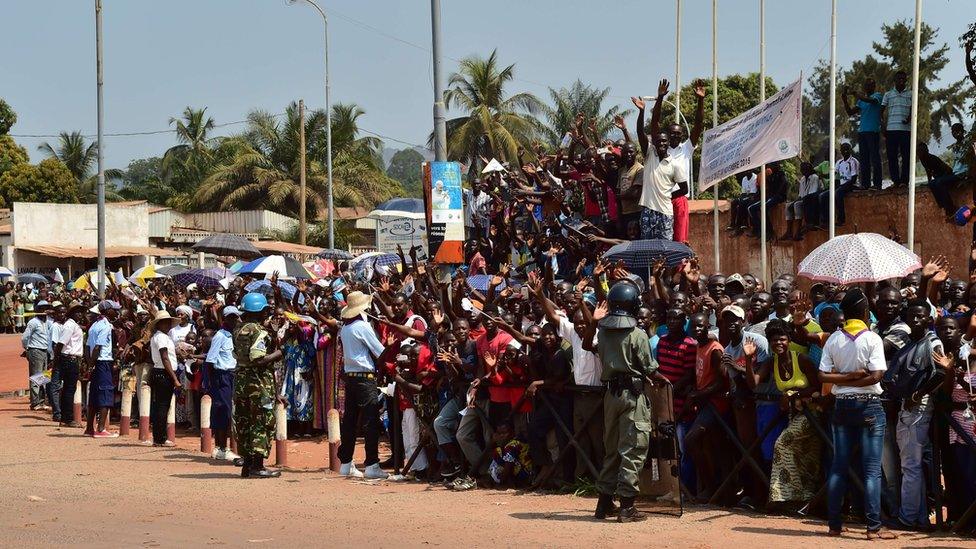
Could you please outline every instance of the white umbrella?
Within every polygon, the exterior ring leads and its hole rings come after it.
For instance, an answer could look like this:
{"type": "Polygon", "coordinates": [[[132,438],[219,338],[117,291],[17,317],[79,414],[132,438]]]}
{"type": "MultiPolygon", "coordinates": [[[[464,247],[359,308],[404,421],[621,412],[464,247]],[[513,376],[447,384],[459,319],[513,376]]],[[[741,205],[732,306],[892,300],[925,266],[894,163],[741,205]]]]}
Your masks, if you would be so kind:
{"type": "Polygon", "coordinates": [[[13,276],[14,274],[11,270],[5,267],[0,266],[0,277],[4,277],[13,276]]]}
{"type": "Polygon", "coordinates": [[[496,159],[492,158],[485,167],[482,171],[482,174],[486,174],[496,172],[504,172],[506,171],[502,164],[496,159]]]}
{"type": "Polygon", "coordinates": [[[841,284],[879,281],[903,277],[922,267],[919,257],[904,246],[881,235],[873,233],[858,233],[835,237],[818,247],[800,262],[798,274],[811,279],[841,284]]]}
{"type": "Polygon", "coordinates": [[[385,220],[405,218],[410,219],[424,219],[426,215],[423,200],[414,198],[395,198],[386,201],[376,206],[366,217],[372,219],[385,220]]]}

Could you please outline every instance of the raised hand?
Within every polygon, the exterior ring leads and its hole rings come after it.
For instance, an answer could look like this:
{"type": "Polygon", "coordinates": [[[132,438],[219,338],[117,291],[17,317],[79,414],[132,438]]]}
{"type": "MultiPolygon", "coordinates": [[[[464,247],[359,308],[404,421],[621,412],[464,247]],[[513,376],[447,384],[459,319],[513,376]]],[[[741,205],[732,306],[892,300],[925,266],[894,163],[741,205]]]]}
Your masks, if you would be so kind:
{"type": "Polygon", "coordinates": [[[639,97],[635,96],[634,95],[631,99],[634,105],[640,110],[644,110],[645,108],[645,101],[639,97]]]}
{"type": "Polygon", "coordinates": [[[667,95],[669,91],[669,82],[667,79],[663,79],[659,82],[658,91],[658,97],[663,97],[667,95]]]}
{"type": "Polygon", "coordinates": [[[614,125],[618,128],[622,130],[626,129],[625,128],[625,123],[624,118],[623,116],[618,114],[619,115],[615,115],[614,120],[614,125]]]}
{"type": "Polygon", "coordinates": [[[704,99],[706,95],[706,83],[702,80],[696,80],[694,90],[695,95],[699,98],[704,99]]]}
{"type": "Polygon", "coordinates": [[[606,317],[609,311],[607,302],[603,300],[595,309],[593,314],[593,318],[596,322],[606,317]]]}
{"type": "Polygon", "coordinates": [[[659,257],[652,263],[651,270],[652,276],[657,277],[662,277],[666,268],[666,261],[664,257],[659,257]]]}
{"type": "Polygon", "coordinates": [[[485,365],[487,369],[492,370],[496,367],[498,361],[498,357],[493,353],[488,352],[483,356],[483,360],[485,365]]]}
{"type": "Polygon", "coordinates": [[[757,350],[757,346],[753,340],[747,338],[743,338],[742,346],[743,354],[747,357],[752,357],[756,354],[757,350]]]}
{"type": "Polygon", "coordinates": [[[796,299],[790,303],[790,310],[794,324],[803,324],[808,314],[812,308],[812,304],[804,292],[800,292],[796,299]]]}
{"type": "Polygon", "coordinates": [[[537,272],[533,271],[528,273],[527,284],[531,291],[537,294],[541,294],[543,289],[542,281],[539,276],[537,272]]]}
{"type": "Polygon", "coordinates": [[[936,274],[941,268],[942,264],[945,260],[945,256],[934,256],[923,266],[922,271],[922,276],[925,278],[930,278],[936,274]]]}
{"type": "Polygon", "coordinates": [[[943,261],[942,265],[940,265],[940,269],[932,276],[932,281],[937,284],[941,284],[947,279],[952,268],[945,259],[946,258],[942,257],[943,261]]]}

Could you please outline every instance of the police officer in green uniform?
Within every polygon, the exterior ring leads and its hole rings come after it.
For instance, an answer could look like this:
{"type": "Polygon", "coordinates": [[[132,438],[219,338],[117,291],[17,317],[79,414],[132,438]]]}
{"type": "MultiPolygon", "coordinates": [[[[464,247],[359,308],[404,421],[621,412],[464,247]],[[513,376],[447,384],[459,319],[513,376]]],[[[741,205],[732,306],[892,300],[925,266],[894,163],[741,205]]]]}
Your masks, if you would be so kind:
{"type": "Polygon", "coordinates": [[[238,440],[238,448],[242,458],[241,478],[264,478],[279,477],[281,472],[265,469],[263,462],[269,456],[275,429],[274,405],[276,400],[276,389],[273,365],[283,357],[280,349],[270,349],[275,346],[269,331],[261,324],[267,319],[269,307],[267,299],[263,294],[251,292],[245,295],[241,301],[242,322],[234,333],[234,351],[237,363],[234,391],[234,417],[238,440]]]}
{"type": "MultiPolygon", "coordinates": [[[[597,486],[599,498],[595,514],[596,519],[611,518],[616,510],[613,501],[614,495],[619,499],[620,507],[617,522],[630,522],[646,520],[646,515],[634,508],[634,501],[639,492],[638,477],[647,457],[652,418],[649,401],[644,392],[645,387],[659,366],[651,355],[649,341],[645,331],[637,327],[636,313],[639,305],[639,290],[633,282],[625,280],[616,283],[608,292],[609,315],[602,307],[593,315],[599,324],[595,351],[600,357],[603,367],[602,380],[607,388],[604,398],[604,442],[606,453],[597,486]]],[[[584,342],[592,344],[594,327],[590,326],[590,335],[583,337],[584,342]]]]}

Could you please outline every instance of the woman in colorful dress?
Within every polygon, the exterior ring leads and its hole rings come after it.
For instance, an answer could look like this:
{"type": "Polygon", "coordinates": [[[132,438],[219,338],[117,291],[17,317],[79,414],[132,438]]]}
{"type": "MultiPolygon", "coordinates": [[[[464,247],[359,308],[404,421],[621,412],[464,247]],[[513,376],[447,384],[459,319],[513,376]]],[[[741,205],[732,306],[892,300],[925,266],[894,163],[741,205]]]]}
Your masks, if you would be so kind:
{"type": "Polygon", "coordinates": [[[288,329],[283,347],[285,365],[281,396],[287,401],[287,418],[290,423],[288,431],[296,437],[310,437],[314,412],[313,398],[313,380],[316,356],[316,333],[312,326],[304,321],[291,325],[288,329]]]}

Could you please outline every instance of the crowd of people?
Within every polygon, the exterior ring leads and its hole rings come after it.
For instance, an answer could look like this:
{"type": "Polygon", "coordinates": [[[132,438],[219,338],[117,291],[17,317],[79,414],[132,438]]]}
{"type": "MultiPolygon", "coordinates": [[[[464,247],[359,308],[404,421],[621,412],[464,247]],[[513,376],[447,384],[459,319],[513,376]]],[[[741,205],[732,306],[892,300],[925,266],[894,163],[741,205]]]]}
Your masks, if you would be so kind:
{"type": "MultiPolygon", "coordinates": [[[[417,260],[418,248],[398,252],[396,261],[335,261],[332,273],[316,281],[296,280],[287,299],[275,275],[264,293],[245,292],[246,274],[227,285],[179,287],[170,279],[150,279],[145,287],[111,285],[101,301],[88,290],[43,285],[19,292],[31,305],[22,341],[32,377],[51,367],[51,381],[42,387],[31,381],[31,409],[51,407],[54,420],[97,438],[118,436],[107,427],[124,389],[140,398],[150,388],[152,445],[172,446],[166,424],[175,395],[177,421],[199,428],[201,396],[210,395],[216,459],[236,462],[245,478],[268,478],[281,474],[264,466],[274,436],[276,403],[285,406],[291,437],[319,436],[327,429],[330,404],[341,410],[340,474],[354,478],[387,479],[390,469],[405,470],[404,478],[438,482],[455,491],[497,486],[543,489],[592,482],[599,494],[595,518],[629,522],[646,518],[635,506],[652,438],[669,438],[677,447],[680,490],[658,496],[662,501],[693,501],[787,513],[824,513],[831,535],[839,535],[844,515],[861,516],[869,538],[892,538],[894,529],[929,530],[938,503],[946,502],[949,522],[960,519],[976,497],[976,434],[973,405],[976,275],[953,278],[947,261],[939,256],[904,278],[849,286],[815,283],[802,293],[792,273],[781,274],[768,286],[753,274],[703,274],[695,256],[653,260],[644,270],[602,257],[611,246],[632,239],[688,240],[688,176],[693,151],[701,137],[704,87],[696,84],[697,116],[689,137],[680,126],[660,127],[661,107],[670,83],[661,81],[646,135],[643,99],[633,98],[638,111],[636,146],[621,117],[622,142],[592,142],[591,122],[580,116],[559,152],[484,173],[465,193],[465,265],[432,265],[417,260]],[[653,385],[672,395],[663,418],[654,413],[647,395],[653,385]],[[85,418],[73,417],[72,404],[78,379],[85,393],[85,418]],[[366,450],[362,471],[353,458],[360,435],[366,450]],[[382,438],[389,440],[390,458],[380,461],[382,438]]],[[[789,239],[799,237],[823,223],[829,200],[813,162],[802,162],[798,196],[786,207],[789,239]]],[[[895,88],[879,100],[869,84],[858,98],[863,134],[880,131],[864,119],[887,112],[889,159],[905,155],[897,127],[905,101],[903,74],[895,76],[895,88]]],[[[849,143],[840,147],[839,190],[880,182],[877,136],[861,135],[859,164],[849,143]]],[[[758,174],[742,178],[743,194],[733,203],[732,230],[759,232],[758,174]]],[[[782,167],[773,163],[766,174],[769,206],[786,201],[789,186],[782,167]]],[[[933,191],[953,183],[933,167],[933,191]]],[[[843,222],[843,191],[838,193],[838,221],[843,222]]],[[[960,164],[972,153],[961,144],[960,164]]]]}

